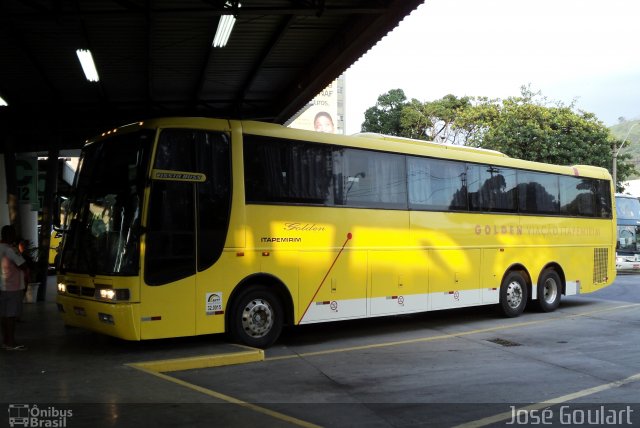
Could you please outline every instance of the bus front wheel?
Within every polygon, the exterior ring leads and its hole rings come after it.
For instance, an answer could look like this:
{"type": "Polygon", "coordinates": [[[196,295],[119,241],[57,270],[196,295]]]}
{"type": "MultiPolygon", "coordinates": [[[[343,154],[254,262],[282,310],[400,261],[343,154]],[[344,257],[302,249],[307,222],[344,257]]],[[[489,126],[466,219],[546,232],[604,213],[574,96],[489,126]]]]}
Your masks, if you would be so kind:
{"type": "Polygon", "coordinates": [[[537,291],[538,297],[538,306],[542,312],[551,312],[557,309],[559,306],[561,298],[561,279],[555,270],[547,269],[542,272],[538,281],[537,291]]]}
{"type": "Polygon", "coordinates": [[[523,274],[518,271],[512,271],[505,277],[501,285],[500,292],[500,307],[504,315],[508,317],[516,317],[523,313],[527,302],[527,283],[523,274]]]}
{"type": "Polygon", "coordinates": [[[234,302],[229,323],[229,332],[234,340],[252,347],[265,348],[273,344],[281,333],[283,322],[283,314],[282,305],[277,295],[266,286],[254,286],[246,289],[234,302]]]}

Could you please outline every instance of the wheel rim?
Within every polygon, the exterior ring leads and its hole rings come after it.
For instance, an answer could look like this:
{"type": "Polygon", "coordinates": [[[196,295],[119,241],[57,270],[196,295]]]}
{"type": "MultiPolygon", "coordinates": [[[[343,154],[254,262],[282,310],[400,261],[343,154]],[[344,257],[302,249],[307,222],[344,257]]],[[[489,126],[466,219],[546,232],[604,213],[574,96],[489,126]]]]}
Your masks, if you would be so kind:
{"type": "Polygon", "coordinates": [[[274,324],[274,317],[272,307],[268,301],[264,299],[252,299],[244,308],[242,315],[242,326],[245,332],[251,337],[258,338],[266,336],[271,330],[274,324]]]}
{"type": "Polygon", "coordinates": [[[543,291],[543,295],[542,297],[546,303],[551,304],[556,300],[558,293],[558,286],[556,281],[552,278],[547,278],[544,283],[543,291]]]}
{"type": "Polygon", "coordinates": [[[510,308],[514,309],[519,307],[522,302],[523,296],[523,290],[521,285],[519,282],[513,281],[508,285],[507,290],[507,303],[510,308]]]}

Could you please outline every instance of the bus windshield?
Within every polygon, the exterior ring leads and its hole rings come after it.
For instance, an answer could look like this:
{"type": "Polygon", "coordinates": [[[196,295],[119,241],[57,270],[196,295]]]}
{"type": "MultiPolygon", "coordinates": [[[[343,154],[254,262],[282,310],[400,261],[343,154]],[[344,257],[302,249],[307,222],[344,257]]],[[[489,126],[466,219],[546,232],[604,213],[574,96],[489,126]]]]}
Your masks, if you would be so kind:
{"type": "Polygon", "coordinates": [[[617,225],[618,233],[617,252],[621,254],[634,254],[640,252],[640,243],[637,241],[640,236],[640,202],[637,198],[621,196],[616,196],[617,225]]]}
{"type": "Polygon", "coordinates": [[[120,135],[88,145],[84,149],[74,185],[74,189],[66,219],[67,234],[64,244],[60,268],[61,272],[72,272],[93,275],[139,275],[139,251],[140,221],[145,180],[149,155],[155,131],[145,130],[139,132],[120,135]]]}

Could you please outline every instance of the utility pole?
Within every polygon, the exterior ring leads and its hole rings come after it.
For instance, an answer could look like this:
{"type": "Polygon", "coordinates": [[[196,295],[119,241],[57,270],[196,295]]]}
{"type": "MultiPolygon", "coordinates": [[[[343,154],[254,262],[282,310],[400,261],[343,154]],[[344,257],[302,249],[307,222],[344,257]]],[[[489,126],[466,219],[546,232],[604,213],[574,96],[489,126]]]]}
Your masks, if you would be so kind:
{"type": "Polygon", "coordinates": [[[627,140],[629,136],[632,129],[640,123],[640,122],[635,122],[629,129],[620,147],[616,149],[616,146],[614,142],[613,153],[612,176],[614,184],[614,189],[617,189],[617,159],[620,152],[627,140]]]}

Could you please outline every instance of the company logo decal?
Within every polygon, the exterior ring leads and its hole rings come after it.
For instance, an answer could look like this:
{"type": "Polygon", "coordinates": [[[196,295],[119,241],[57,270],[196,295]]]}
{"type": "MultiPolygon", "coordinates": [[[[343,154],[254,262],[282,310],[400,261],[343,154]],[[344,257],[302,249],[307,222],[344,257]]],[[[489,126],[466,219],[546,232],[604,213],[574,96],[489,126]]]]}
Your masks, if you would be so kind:
{"type": "Polygon", "coordinates": [[[222,292],[215,292],[211,293],[206,293],[206,315],[215,315],[224,314],[223,305],[223,296],[222,292]]]}

